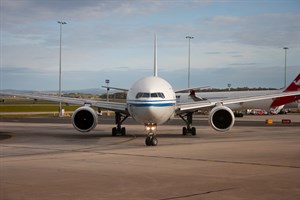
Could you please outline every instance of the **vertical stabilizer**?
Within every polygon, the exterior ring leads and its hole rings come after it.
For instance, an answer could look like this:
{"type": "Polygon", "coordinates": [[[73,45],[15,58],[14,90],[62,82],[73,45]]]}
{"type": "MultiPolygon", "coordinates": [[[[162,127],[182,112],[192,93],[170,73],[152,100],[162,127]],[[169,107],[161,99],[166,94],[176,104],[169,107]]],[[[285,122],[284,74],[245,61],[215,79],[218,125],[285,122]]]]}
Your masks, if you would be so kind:
{"type": "Polygon", "coordinates": [[[284,92],[296,91],[300,90],[300,72],[298,75],[290,85],[286,88],[285,88],[284,92]]]}
{"type": "MultiPolygon", "coordinates": [[[[287,104],[288,103],[289,103],[300,100],[300,96],[298,95],[294,96],[291,96],[275,98],[272,103],[270,107],[272,108],[287,104]]],[[[294,80],[283,92],[287,92],[298,91],[300,90],[300,72],[297,77],[294,80]]]]}
{"type": "Polygon", "coordinates": [[[154,44],[154,76],[157,76],[157,36],[155,33],[154,44]]]}

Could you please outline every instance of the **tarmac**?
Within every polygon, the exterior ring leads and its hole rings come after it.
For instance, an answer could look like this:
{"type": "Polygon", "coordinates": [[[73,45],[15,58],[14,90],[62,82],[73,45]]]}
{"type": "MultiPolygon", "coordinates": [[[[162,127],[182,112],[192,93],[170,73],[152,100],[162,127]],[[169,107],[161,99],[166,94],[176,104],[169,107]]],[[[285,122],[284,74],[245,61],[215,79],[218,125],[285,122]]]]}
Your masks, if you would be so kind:
{"type": "Polygon", "coordinates": [[[227,133],[218,133],[208,126],[206,116],[199,116],[195,118],[194,125],[197,129],[197,136],[181,136],[181,129],[184,124],[181,120],[177,119],[158,127],[158,147],[147,147],[144,142],[146,134],[143,126],[137,124],[130,118],[124,125],[127,130],[127,136],[111,137],[111,129],[114,125],[114,117],[100,117],[98,126],[89,133],[80,133],[75,130],[70,122],[70,118],[24,118],[0,119],[0,200],[36,199],[41,200],[66,199],[74,200],[129,199],[169,200],[222,199],[300,199],[300,113],[274,116],[247,116],[237,119],[235,126],[227,133]],[[281,119],[291,119],[291,124],[282,124],[281,119]],[[265,124],[266,119],[273,119],[273,124],[265,124]]]}

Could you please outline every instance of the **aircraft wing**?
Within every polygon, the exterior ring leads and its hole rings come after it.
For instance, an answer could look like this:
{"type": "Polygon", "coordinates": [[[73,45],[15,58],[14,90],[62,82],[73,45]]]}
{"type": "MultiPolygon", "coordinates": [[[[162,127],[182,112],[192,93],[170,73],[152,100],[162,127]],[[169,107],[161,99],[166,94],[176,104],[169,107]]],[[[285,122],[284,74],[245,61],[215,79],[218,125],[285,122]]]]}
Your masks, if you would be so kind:
{"type": "Polygon", "coordinates": [[[227,105],[241,103],[269,99],[277,98],[281,97],[294,96],[296,101],[298,95],[300,95],[300,91],[296,91],[292,92],[287,92],[275,94],[257,96],[253,96],[236,98],[227,98],[222,100],[206,101],[201,101],[193,103],[186,103],[177,105],[177,108],[176,113],[182,113],[191,112],[199,110],[203,108],[208,108],[213,107],[217,105],[227,105]]]}
{"type": "Polygon", "coordinates": [[[115,87],[106,86],[102,86],[102,88],[111,89],[113,89],[121,91],[128,92],[128,89],[121,88],[115,87]]]}
{"type": "Polygon", "coordinates": [[[0,92],[0,95],[11,96],[15,96],[33,99],[51,101],[56,102],[69,103],[67,104],[83,105],[88,104],[95,107],[102,108],[127,114],[127,107],[126,103],[118,103],[114,102],[100,101],[88,99],[72,98],[67,97],[63,97],[59,98],[58,96],[42,95],[27,94],[23,94],[11,93],[0,92]]]}
{"type": "Polygon", "coordinates": [[[195,87],[187,88],[176,90],[175,89],[175,93],[183,93],[187,91],[200,89],[209,88],[211,87],[209,86],[202,86],[198,87],[195,87]]]}

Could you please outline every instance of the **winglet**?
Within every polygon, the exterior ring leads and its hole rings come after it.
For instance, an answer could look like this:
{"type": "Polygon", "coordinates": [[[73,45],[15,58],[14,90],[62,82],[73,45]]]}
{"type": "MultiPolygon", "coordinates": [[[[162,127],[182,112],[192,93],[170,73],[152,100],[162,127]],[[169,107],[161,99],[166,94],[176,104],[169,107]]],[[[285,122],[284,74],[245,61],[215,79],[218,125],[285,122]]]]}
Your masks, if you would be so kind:
{"type": "Polygon", "coordinates": [[[154,44],[154,76],[157,76],[157,36],[155,33],[154,44]]]}

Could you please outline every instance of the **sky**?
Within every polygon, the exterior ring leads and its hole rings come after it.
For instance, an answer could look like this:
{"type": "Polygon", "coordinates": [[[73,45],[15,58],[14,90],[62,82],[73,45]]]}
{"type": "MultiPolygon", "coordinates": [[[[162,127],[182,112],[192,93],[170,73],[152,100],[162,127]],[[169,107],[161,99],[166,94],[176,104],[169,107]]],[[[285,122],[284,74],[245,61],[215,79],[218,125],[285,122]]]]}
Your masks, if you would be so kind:
{"type": "Polygon", "coordinates": [[[153,45],[154,35],[157,34],[158,50],[158,75],[170,82],[174,89],[187,88],[188,60],[188,40],[185,36],[193,36],[190,45],[191,86],[207,86],[225,88],[230,83],[232,87],[265,87],[282,88],[284,83],[285,51],[282,47],[288,47],[287,54],[287,85],[291,82],[300,71],[300,0],[118,0],[0,0],[0,66],[0,89],[36,90],[41,91],[58,89],[60,26],[56,21],[63,21],[68,23],[62,26],[62,90],[97,88],[105,84],[105,80],[109,78],[111,86],[129,88],[137,79],[153,74],[153,45]]]}

